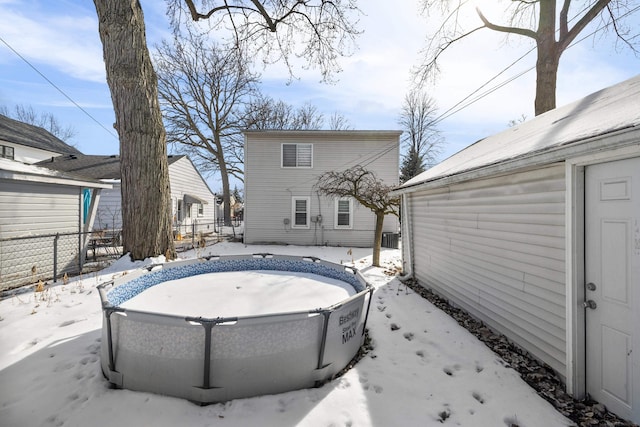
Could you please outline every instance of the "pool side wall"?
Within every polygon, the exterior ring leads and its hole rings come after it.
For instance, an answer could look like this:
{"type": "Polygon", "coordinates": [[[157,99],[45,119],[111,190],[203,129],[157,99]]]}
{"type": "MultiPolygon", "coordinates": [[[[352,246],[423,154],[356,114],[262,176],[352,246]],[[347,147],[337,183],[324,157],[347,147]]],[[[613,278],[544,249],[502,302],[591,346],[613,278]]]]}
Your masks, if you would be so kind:
{"type": "MultiPolygon", "coordinates": [[[[332,378],[351,361],[362,344],[372,289],[354,269],[347,269],[347,277],[355,277],[361,289],[357,294],[334,306],[315,310],[267,315],[219,319],[190,318],[122,309],[109,303],[111,299],[118,300],[117,286],[107,293],[100,291],[103,301],[102,370],[108,380],[117,387],[184,398],[197,403],[205,404],[312,387],[332,378]]],[[[304,261],[297,257],[278,257],[273,263],[281,266],[283,261],[302,262],[302,270],[306,272],[316,264],[323,273],[332,268],[331,276],[344,272],[346,267],[313,259],[304,261]]],[[[256,265],[265,266],[264,257],[255,258],[247,255],[239,265],[245,266],[257,259],[256,265]]],[[[170,267],[172,278],[181,269],[198,264],[190,262],[185,264],[170,267]]],[[[136,274],[134,280],[120,284],[126,286],[132,282],[134,287],[146,289],[146,281],[142,286],[134,282],[146,274],[136,274]]],[[[200,262],[217,263],[220,259],[200,262]]]]}

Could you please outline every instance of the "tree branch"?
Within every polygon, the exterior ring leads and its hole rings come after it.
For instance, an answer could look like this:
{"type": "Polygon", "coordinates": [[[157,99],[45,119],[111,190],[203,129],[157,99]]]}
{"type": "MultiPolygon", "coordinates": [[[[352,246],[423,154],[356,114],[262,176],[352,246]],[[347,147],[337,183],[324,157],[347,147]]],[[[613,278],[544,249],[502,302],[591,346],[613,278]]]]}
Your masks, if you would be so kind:
{"type": "Polygon", "coordinates": [[[252,12],[256,12],[257,10],[243,6],[228,5],[225,1],[225,5],[212,8],[206,13],[202,13],[198,12],[196,7],[193,2],[193,0],[184,0],[194,21],[198,21],[201,19],[208,19],[214,14],[220,11],[225,10],[229,11],[234,9],[239,10],[248,10],[252,12]]]}
{"type": "Polygon", "coordinates": [[[537,34],[534,31],[517,27],[502,26],[491,23],[483,14],[479,8],[480,7],[476,7],[476,11],[478,15],[482,21],[485,27],[495,31],[506,33],[516,34],[532,38],[535,40],[537,38],[537,34]]]}
{"type": "Polygon", "coordinates": [[[260,1],[256,0],[251,0],[252,2],[256,7],[261,16],[262,15],[266,22],[268,27],[271,32],[276,32],[276,25],[263,6],[260,1]]]}
{"type": "Polygon", "coordinates": [[[592,20],[612,1],[610,0],[598,0],[580,19],[565,35],[566,36],[560,38],[558,42],[561,50],[566,49],[569,45],[592,20]]]}

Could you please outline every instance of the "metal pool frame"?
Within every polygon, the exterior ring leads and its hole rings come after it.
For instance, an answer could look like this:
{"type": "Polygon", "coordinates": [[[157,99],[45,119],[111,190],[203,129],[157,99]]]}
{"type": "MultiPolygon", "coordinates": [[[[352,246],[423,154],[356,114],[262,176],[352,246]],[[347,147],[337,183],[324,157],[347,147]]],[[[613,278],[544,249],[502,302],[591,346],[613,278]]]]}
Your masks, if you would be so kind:
{"type": "Polygon", "coordinates": [[[317,386],[332,378],[350,363],[363,343],[373,290],[356,269],[310,257],[298,257],[267,254],[216,256],[157,265],[137,270],[113,281],[98,286],[103,312],[101,363],[104,376],[114,387],[150,392],[183,398],[201,404],[206,404],[253,396],[278,393],[317,386]],[[212,272],[262,270],[312,273],[344,281],[352,285],[357,293],[347,299],[329,307],[310,310],[250,316],[207,318],[192,316],[185,317],[123,308],[119,305],[150,287],[168,280],[212,272]]]}

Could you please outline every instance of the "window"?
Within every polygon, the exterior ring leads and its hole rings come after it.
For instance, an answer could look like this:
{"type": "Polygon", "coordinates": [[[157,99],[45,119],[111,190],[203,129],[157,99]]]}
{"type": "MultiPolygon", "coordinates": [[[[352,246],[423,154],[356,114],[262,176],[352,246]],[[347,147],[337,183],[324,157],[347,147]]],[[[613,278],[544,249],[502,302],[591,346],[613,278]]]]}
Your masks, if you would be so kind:
{"type": "Polygon", "coordinates": [[[309,228],[310,218],[309,213],[310,197],[292,197],[292,213],[293,221],[291,227],[294,228],[309,228]]]}
{"type": "Polygon", "coordinates": [[[177,221],[182,221],[183,219],[183,200],[181,199],[180,198],[177,202],[177,211],[176,215],[177,217],[177,221]]]}
{"type": "Polygon", "coordinates": [[[197,215],[199,216],[203,216],[204,214],[204,208],[202,203],[199,203],[198,206],[198,211],[197,215]]]}
{"type": "Polygon", "coordinates": [[[353,199],[349,198],[337,198],[335,201],[335,209],[334,228],[339,229],[351,229],[353,225],[352,223],[353,211],[353,199]]]}
{"type": "Polygon", "coordinates": [[[0,157],[9,159],[14,160],[14,148],[9,146],[0,145],[0,157]]]}
{"type": "Polygon", "coordinates": [[[282,144],[282,168],[312,168],[313,144],[282,144]]]}

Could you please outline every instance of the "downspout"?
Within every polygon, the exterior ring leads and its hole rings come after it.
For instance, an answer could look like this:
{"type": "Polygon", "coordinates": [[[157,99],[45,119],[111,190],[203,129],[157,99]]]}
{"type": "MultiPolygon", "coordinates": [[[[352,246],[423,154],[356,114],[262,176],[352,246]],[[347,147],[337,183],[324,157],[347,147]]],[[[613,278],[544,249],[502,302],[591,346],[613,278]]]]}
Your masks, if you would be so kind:
{"type": "Polygon", "coordinates": [[[413,243],[411,238],[412,224],[409,213],[409,206],[408,193],[401,195],[402,210],[401,217],[402,252],[403,262],[403,273],[397,278],[403,282],[412,279],[414,274],[413,251],[413,243]]]}

